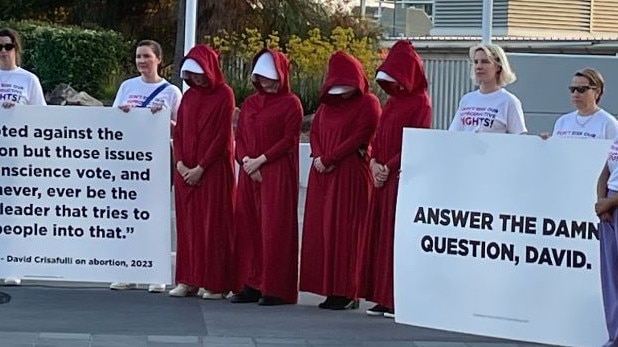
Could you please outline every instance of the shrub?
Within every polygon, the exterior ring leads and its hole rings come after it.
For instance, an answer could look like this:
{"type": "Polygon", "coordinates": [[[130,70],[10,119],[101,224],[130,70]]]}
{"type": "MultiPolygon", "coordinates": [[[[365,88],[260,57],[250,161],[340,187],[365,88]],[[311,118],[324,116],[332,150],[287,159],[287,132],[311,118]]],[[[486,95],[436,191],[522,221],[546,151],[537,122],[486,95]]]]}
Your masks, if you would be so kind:
{"type": "Polygon", "coordinates": [[[112,99],[119,84],[132,70],[133,63],[131,57],[132,42],[126,39],[119,33],[108,30],[93,30],[70,26],[59,26],[51,24],[31,21],[9,22],[2,21],[0,27],[10,27],[20,32],[24,48],[22,54],[22,67],[33,72],[38,76],[45,91],[51,91],[58,83],[68,83],[77,90],[84,91],[99,99],[112,99]]]}

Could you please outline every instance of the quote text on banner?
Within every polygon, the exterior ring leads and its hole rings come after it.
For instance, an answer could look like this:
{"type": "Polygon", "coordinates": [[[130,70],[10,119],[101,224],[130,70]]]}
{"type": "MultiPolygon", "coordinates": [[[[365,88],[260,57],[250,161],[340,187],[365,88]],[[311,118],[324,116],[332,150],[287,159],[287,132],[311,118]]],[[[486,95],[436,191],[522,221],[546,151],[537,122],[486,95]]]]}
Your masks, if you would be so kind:
{"type": "Polygon", "coordinates": [[[26,106],[18,105],[10,109],[0,109],[0,136],[2,140],[0,147],[0,277],[37,278],[56,280],[104,282],[171,283],[170,238],[171,211],[170,200],[170,171],[169,110],[163,110],[153,115],[149,109],[133,109],[127,114],[116,108],[94,107],[26,106]]]}

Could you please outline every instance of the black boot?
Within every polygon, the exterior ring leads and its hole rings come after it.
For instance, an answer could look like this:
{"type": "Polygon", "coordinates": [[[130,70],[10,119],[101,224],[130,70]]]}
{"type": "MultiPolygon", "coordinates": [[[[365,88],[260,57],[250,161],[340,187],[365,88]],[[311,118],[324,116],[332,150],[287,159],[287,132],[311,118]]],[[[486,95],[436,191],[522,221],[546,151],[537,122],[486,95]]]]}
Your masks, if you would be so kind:
{"type": "Polygon", "coordinates": [[[327,296],[326,300],[318,305],[319,308],[324,309],[330,309],[333,303],[335,296],[327,296]]]}
{"type": "Polygon", "coordinates": [[[261,297],[261,293],[260,291],[246,285],[243,290],[238,293],[233,295],[230,299],[230,303],[251,303],[258,302],[261,297]]]}

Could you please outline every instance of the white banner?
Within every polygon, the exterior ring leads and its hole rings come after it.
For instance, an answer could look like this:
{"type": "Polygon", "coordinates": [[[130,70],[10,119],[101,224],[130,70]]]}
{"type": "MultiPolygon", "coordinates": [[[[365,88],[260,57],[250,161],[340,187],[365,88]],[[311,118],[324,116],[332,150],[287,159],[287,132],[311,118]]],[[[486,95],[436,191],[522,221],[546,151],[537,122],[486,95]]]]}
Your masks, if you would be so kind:
{"type": "Polygon", "coordinates": [[[405,129],[404,134],[401,176],[397,203],[395,249],[395,297],[397,322],[425,327],[518,340],[572,346],[599,346],[607,340],[601,297],[597,224],[594,208],[597,178],[606,159],[611,141],[550,138],[547,142],[536,136],[458,133],[436,130],[405,129]]]}
{"type": "Polygon", "coordinates": [[[170,176],[169,111],[162,111],[153,116],[149,109],[134,109],[127,114],[115,108],[45,106],[17,106],[8,110],[0,108],[0,139],[0,277],[37,278],[56,280],[108,282],[171,283],[170,241],[170,176]]]}

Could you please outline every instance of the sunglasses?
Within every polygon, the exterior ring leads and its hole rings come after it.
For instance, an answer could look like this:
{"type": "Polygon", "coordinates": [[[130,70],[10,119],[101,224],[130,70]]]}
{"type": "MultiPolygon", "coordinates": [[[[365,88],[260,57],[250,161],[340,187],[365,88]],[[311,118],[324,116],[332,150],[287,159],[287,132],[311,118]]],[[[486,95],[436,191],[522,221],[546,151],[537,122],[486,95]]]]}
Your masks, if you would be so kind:
{"type": "Polygon", "coordinates": [[[598,87],[588,86],[569,86],[568,88],[571,93],[573,93],[576,91],[581,94],[585,93],[586,92],[591,89],[595,89],[598,87]]]}
{"type": "Polygon", "coordinates": [[[6,44],[0,44],[0,51],[2,51],[2,49],[5,49],[7,52],[13,50],[15,47],[16,46],[12,43],[8,43],[6,44]]]}

